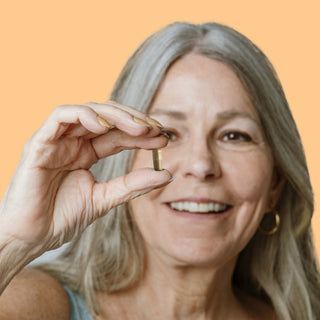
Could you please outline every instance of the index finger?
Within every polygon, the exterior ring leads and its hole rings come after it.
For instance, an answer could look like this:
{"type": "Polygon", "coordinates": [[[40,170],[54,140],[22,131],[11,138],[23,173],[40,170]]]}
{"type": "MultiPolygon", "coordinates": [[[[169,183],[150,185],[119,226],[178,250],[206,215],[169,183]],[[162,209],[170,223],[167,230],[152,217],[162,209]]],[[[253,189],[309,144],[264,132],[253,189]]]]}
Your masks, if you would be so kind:
{"type": "Polygon", "coordinates": [[[120,103],[112,101],[108,101],[103,103],[97,103],[91,102],[84,104],[90,107],[94,110],[105,119],[107,120],[109,124],[113,125],[120,130],[125,132],[131,135],[140,135],[141,128],[137,132],[137,123],[148,128],[149,132],[144,131],[143,133],[149,136],[157,136],[164,127],[156,120],[147,116],[147,115],[142,112],[137,110],[132,107],[120,104],[120,103]],[[133,122],[129,120],[133,120],[133,122]]]}

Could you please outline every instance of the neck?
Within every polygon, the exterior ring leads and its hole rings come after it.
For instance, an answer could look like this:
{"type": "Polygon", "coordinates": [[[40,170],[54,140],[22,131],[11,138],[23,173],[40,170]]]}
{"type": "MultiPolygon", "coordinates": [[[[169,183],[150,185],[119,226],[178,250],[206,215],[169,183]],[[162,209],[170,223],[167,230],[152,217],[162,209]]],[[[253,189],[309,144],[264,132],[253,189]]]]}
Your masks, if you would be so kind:
{"type": "Polygon", "coordinates": [[[235,259],[226,264],[220,268],[206,267],[184,266],[178,265],[174,263],[169,263],[153,257],[147,264],[145,276],[138,289],[136,297],[138,299],[137,304],[143,306],[146,315],[150,318],[150,312],[156,313],[153,318],[160,317],[166,319],[213,319],[213,314],[215,319],[229,319],[228,315],[235,310],[239,309],[240,305],[234,295],[232,288],[232,276],[235,264],[235,259]],[[147,310],[145,306],[150,306],[150,310],[147,310]]]}
{"type": "Polygon", "coordinates": [[[111,293],[97,293],[98,302],[102,308],[101,315],[95,319],[119,319],[142,320],[146,319],[195,320],[202,320],[209,319],[220,320],[235,319],[239,320],[246,319],[275,319],[274,311],[269,306],[257,299],[250,297],[242,292],[238,292],[236,297],[232,287],[232,277],[235,265],[236,259],[225,264],[221,268],[185,266],[169,263],[155,259],[148,259],[143,278],[134,286],[128,289],[111,293]]]}

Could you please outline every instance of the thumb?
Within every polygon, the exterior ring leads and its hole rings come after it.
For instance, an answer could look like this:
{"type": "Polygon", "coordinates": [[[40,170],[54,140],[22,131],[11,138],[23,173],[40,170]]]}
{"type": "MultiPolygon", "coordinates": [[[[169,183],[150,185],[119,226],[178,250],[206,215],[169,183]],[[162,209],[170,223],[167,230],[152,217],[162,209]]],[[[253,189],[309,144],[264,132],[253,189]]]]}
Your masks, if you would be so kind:
{"type": "Polygon", "coordinates": [[[106,213],[112,208],[135,198],[136,197],[166,185],[174,179],[172,175],[168,170],[156,171],[150,168],[143,168],[131,172],[123,176],[116,178],[105,183],[97,183],[94,185],[92,199],[93,197],[93,203],[94,211],[100,216],[106,213]]]}

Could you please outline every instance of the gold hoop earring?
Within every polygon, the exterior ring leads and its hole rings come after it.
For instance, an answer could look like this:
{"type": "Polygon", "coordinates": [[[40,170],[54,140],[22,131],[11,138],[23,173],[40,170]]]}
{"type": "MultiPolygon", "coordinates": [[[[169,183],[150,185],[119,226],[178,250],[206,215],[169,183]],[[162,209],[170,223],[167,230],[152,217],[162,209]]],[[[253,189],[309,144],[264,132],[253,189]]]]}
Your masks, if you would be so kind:
{"type": "Polygon", "coordinates": [[[278,229],[280,224],[280,217],[278,213],[275,209],[272,209],[271,212],[274,215],[275,225],[271,230],[265,230],[260,226],[258,227],[260,232],[265,235],[271,235],[275,233],[278,229]]]}

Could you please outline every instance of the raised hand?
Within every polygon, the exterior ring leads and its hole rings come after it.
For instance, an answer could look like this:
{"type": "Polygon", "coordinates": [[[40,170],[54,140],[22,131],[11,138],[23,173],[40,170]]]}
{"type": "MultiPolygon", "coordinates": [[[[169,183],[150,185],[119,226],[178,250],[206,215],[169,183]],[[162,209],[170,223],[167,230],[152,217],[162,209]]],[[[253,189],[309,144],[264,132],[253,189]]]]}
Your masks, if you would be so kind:
{"type": "Polygon", "coordinates": [[[107,213],[111,208],[168,182],[172,175],[166,170],[158,172],[147,168],[135,171],[105,183],[97,183],[88,169],[100,159],[124,150],[137,148],[150,149],[164,147],[167,143],[167,138],[161,135],[161,124],[134,109],[111,101],[103,104],[90,103],[83,105],[58,106],[40,128],[25,145],[20,162],[7,191],[0,204],[0,237],[4,242],[17,241],[25,246],[34,248],[34,255],[40,255],[43,251],[57,247],[70,240],[82,231],[97,218],[107,213]]]}

